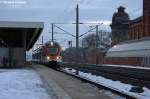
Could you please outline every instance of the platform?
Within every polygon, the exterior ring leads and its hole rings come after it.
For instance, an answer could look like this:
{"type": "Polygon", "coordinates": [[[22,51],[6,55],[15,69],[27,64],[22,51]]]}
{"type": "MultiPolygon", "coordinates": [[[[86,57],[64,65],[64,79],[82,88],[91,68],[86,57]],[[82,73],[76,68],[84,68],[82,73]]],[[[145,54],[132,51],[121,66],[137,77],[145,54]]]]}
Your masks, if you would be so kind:
{"type": "Polygon", "coordinates": [[[42,65],[39,65],[35,64],[31,66],[36,70],[39,75],[40,73],[41,79],[42,79],[44,84],[47,89],[50,96],[53,96],[53,99],[114,99],[109,93],[104,90],[100,89],[99,89],[93,85],[81,81],[72,77],[61,72],[56,71],[42,65]]]}

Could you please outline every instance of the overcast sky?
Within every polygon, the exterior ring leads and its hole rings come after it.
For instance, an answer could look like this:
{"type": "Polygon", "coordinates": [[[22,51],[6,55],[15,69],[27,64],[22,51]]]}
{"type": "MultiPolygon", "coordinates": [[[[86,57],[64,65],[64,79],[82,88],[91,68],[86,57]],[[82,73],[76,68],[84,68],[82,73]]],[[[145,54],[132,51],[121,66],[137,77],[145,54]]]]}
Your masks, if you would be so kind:
{"type": "MultiPolygon", "coordinates": [[[[49,40],[50,39],[50,35],[49,31],[51,31],[51,27],[50,23],[57,22],[75,22],[75,7],[77,3],[79,3],[80,11],[80,22],[101,22],[105,23],[106,30],[110,30],[109,27],[110,22],[111,24],[111,19],[113,14],[119,6],[123,6],[126,7],[126,12],[129,13],[130,19],[133,19],[137,17],[142,15],[142,10],[143,6],[142,1],[144,0],[0,0],[0,13],[1,11],[0,17],[0,21],[27,21],[40,21],[45,23],[45,28],[42,34],[44,36],[44,40],[45,42],[49,40]]],[[[70,35],[55,35],[55,39],[59,40],[58,41],[58,42],[62,42],[62,46],[66,46],[68,40],[74,39],[75,38],[68,36],[70,35]]],[[[61,25],[61,27],[70,32],[73,34],[75,33],[75,26],[73,25],[61,25]]],[[[89,26],[83,25],[82,25],[79,32],[83,32],[87,31],[88,27],[89,26]]],[[[59,31],[58,29],[56,30],[55,28],[55,31],[59,31]]]]}

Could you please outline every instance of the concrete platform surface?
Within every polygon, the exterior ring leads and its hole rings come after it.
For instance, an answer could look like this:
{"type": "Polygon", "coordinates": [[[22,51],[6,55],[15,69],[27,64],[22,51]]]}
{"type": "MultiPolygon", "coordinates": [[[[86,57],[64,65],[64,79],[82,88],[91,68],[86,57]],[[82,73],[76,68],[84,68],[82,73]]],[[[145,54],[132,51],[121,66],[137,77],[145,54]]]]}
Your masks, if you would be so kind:
{"type": "Polygon", "coordinates": [[[116,99],[111,97],[106,91],[98,89],[98,88],[92,85],[81,81],[70,76],[60,72],[56,71],[44,66],[35,64],[32,64],[32,66],[40,76],[43,81],[48,92],[52,97],[54,99],[116,99]]]}

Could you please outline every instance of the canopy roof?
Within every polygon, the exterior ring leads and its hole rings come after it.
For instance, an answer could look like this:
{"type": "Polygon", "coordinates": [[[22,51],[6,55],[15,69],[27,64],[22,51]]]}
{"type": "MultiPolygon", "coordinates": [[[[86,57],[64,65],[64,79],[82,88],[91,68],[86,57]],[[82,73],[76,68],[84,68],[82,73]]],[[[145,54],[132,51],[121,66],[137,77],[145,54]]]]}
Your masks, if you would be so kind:
{"type": "Polygon", "coordinates": [[[0,45],[4,44],[2,45],[9,47],[22,47],[23,45],[23,38],[25,37],[24,33],[26,33],[26,50],[29,50],[31,47],[32,49],[32,47],[38,38],[42,31],[44,27],[44,23],[42,22],[23,22],[7,21],[0,21],[0,43],[1,41],[0,45]]]}
{"type": "Polygon", "coordinates": [[[122,43],[117,45],[115,45],[111,48],[110,48],[106,54],[106,57],[150,57],[150,38],[148,38],[146,39],[136,40],[122,43]]]}

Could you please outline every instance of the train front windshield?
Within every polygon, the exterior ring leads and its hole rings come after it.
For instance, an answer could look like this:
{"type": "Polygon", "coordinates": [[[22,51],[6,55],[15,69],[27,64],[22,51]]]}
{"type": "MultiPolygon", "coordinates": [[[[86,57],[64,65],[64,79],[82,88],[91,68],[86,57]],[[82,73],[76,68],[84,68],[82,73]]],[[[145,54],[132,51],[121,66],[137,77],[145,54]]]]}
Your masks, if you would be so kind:
{"type": "Polygon", "coordinates": [[[57,48],[48,48],[49,53],[52,54],[57,54],[57,48]]]}

